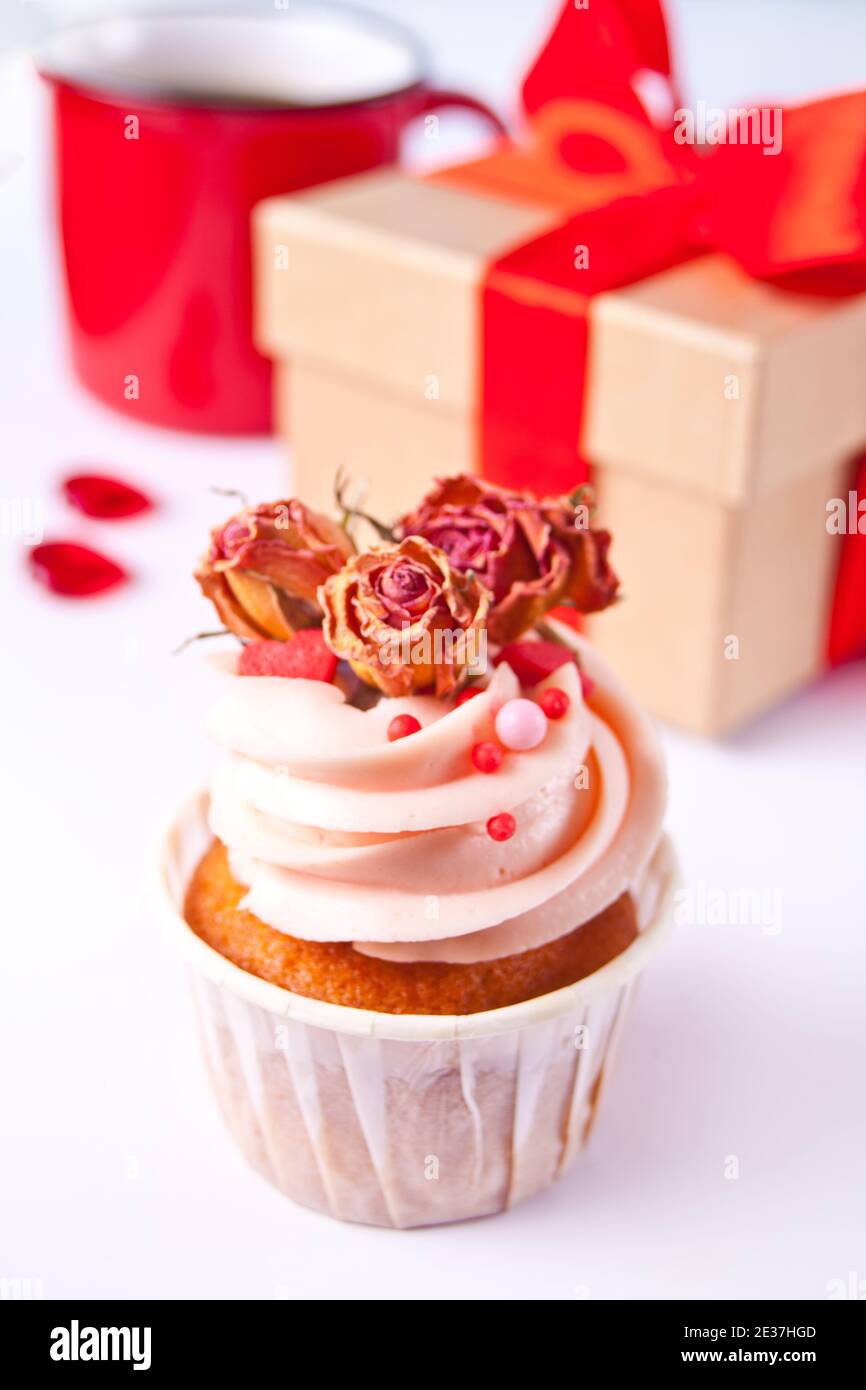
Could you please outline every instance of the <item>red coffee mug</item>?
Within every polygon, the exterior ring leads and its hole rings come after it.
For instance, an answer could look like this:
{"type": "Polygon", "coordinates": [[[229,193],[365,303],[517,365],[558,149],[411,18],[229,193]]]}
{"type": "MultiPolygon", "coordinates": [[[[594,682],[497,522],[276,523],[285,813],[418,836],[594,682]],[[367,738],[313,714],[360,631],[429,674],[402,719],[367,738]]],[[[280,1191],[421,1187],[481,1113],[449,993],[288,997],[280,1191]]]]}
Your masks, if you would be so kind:
{"type": "Polygon", "coordinates": [[[74,366],[82,382],[100,399],[134,418],[176,428],[228,433],[268,431],[271,423],[270,367],[251,340],[250,212],[258,200],[397,161],[402,133],[409,121],[440,106],[460,106],[481,114],[503,132],[498,117],[469,96],[434,89],[426,83],[426,54],[414,36],[390,21],[341,5],[292,1],[265,14],[161,14],[100,21],[61,31],[37,55],[39,70],[53,85],[58,193],[74,366]]]}

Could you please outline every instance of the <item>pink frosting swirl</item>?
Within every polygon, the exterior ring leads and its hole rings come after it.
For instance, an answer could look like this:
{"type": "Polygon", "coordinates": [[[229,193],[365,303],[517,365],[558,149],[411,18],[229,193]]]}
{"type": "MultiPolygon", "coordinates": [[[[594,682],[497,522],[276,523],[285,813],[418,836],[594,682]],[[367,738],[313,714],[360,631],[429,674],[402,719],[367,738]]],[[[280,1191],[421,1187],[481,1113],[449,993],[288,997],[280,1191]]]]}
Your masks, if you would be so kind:
{"type": "Polygon", "coordinates": [[[338,688],[309,681],[231,677],[210,721],[211,734],[226,751],[212,783],[211,827],[229,849],[233,871],[248,890],[242,904],[276,929],[311,940],[352,941],[360,951],[392,960],[473,962],[538,947],[593,917],[640,880],[660,839],[666,785],[658,744],[649,723],[587,644],[563,627],[558,635],[576,648],[595,686],[590,704],[584,703],[577,669],[569,663],[533,691],[523,692],[510,666],[500,664],[483,694],[460,706],[428,695],[386,700],[366,712],[347,706],[338,688]],[[533,751],[509,754],[494,775],[477,772],[470,759],[471,744],[490,737],[500,704],[522,693],[537,695],[547,685],[563,688],[571,698],[568,710],[533,751]],[[417,716],[422,731],[394,743],[387,742],[387,723],[403,711],[417,716]],[[504,843],[489,838],[485,822],[503,810],[515,816],[516,834],[504,843]]]}

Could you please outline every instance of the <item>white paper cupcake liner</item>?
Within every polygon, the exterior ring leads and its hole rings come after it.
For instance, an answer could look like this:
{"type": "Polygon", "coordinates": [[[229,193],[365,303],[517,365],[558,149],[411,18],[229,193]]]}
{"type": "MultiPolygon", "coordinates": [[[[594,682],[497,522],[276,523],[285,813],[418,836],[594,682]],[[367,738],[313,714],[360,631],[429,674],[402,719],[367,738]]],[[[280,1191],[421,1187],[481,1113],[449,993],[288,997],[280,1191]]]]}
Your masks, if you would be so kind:
{"type": "Polygon", "coordinates": [[[199,938],[182,918],[183,897],[193,871],[212,838],[206,820],[207,797],[202,794],[187,805],[169,830],[163,850],[159,892],[161,918],[190,965],[207,1066],[223,1115],[249,1161],[272,1183],[296,1202],[344,1220],[401,1228],[459,1220],[499,1212],[546,1187],[564,1171],[587,1141],[636,979],[665,934],[672,914],[674,860],[668,841],[663,841],[639,890],[640,935],[621,955],[576,984],[518,1005],[466,1016],[393,1015],[349,1008],[299,996],[237,968],[199,938]]]}

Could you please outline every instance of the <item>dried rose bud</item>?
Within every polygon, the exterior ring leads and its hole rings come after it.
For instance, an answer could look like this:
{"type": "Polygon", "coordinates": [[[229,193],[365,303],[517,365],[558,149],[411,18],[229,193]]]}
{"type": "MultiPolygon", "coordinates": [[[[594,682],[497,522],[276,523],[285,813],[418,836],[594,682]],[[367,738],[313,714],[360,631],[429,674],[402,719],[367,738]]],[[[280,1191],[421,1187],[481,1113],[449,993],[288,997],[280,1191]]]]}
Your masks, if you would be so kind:
{"type": "Polygon", "coordinates": [[[537,499],[530,494],[511,491],[467,475],[439,480],[416,511],[402,518],[397,527],[398,536],[421,536],[445,552],[454,568],[475,573],[492,593],[493,601],[488,620],[491,639],[499,644],[511,641],[536,623],[550,609],[567,600],[584,613],[607,607],[615,598],[619,582],[607,562],[610,534],[585,525],[585,509],[577,509],[567,496],[537,499]]]}
{"type": "Polygon", "coordinates": [[[359,677],[392,697],[432,686],[438,696],[455,689],[465,669],[483,657],[484,625],[490,598],[481,582],[452,569],[444,552],[420,538],[407,538],[397,545],[376,547],[351,558],[340,573],[329,579],[318,592],[324,615],[324,637],[335,653],[347,659],[359,677]]]}
{"type": "Polygon", "coordinates": [[[305,507],[300,501],[290,499],[243,510],[212,532],[211,547],[194,574],[204,594],[212,601],[225,626],[239,637],[254,640],[266,638],[288,640],[296,630],[320,624],[322,615],[316,597],[320,584],[340,570],[355,548],[340,524],[305,507]]]}

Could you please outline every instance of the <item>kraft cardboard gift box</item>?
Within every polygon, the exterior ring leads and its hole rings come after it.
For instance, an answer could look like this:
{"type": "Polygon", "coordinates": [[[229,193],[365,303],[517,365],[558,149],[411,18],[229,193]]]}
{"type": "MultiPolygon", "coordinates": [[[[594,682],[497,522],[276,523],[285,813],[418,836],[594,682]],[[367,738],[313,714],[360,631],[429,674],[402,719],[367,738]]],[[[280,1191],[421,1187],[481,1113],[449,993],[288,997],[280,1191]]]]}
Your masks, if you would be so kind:
{"type": "MultiPolygon", "coordinates": [[[[716,735],[744,722],[821,673],[840,541],[827,528],[827,502],[847,495],[855,457],[866,443],[866,295],[836,300],[794,295],[751,279],[723,254],[708,254],[589,301],[590,344],[582,450],[591,461],[600,522],[615,532],[612,557],[623,584],[624,602],[586,622],[589,635],[656,715],[695,731],[716,735]]],[[[259,205],[254,215],[256,337],[261,350],[274,359],[278,427],[293,451],[293,491],[315,506],[331,508],[337,468],[365,485],[365,509],[388,520],[417,503],[434,476],[479,469],[481,288],[487,268],[503,251],[548,229],[551,209],[386,172],[365,175],[259,205]]]]}

